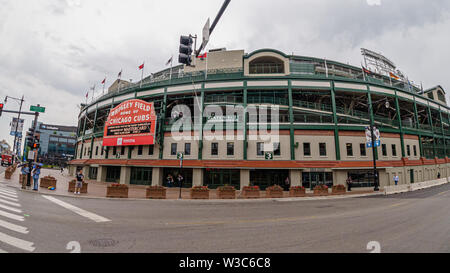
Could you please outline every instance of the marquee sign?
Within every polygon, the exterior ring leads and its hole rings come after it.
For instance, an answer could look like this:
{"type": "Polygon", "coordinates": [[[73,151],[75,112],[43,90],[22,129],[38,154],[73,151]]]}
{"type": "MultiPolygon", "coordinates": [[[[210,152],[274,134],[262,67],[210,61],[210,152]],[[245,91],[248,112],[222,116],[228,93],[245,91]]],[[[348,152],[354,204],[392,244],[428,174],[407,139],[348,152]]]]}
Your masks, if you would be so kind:
{"type": "Polygon", "coordinates": [[[103,142],[103,146],[123,146],[146,145],[154,145],[155,141],[156,126],[157,118],[153,102],[149,103],[141,100],[134,99],[122,103],[116,107],[111,111],[105,124],[103,142]]]}

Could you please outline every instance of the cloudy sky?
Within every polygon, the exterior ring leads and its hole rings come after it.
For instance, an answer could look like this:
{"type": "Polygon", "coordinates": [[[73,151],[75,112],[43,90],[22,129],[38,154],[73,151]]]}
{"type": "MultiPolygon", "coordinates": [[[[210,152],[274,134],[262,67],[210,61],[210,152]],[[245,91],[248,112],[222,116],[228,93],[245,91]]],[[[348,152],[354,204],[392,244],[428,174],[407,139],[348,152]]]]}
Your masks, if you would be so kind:
{"type": "MultiPolygon", "coordinates": [[[[101,82],[106,75],[109,85],[123,68],[123,79],[140,80],[139,65],[146,61],[146,74],[163,69],[166,62],[173,54],[176,60],[180,34],[200,34],[208,16],[214,18],[224,0],[127,0],[0,0],[0,101],[6,96],[18,97],[25,96],[24,108],[28,110],[30,105],[40,104],[48,109],[40,118],[42,122],[63,125],[76,125],[79,103],[84,102],[86,93],[90,86],[97,85],[97,96],[101,90],[101,82]]],[[[233,0],[212,36],[209,48],[243,49],[247,52],[262,48],[276,48],[286,53],[331,59],[358,66],[361,62],[360,48],[364,47],[385,54],[416,83],[423,82],[425,89],[440,84],[450,93],[450,78],[449,74],[450,54],[450,0],[302,0],[233,0]]],[[[0,139],[6,139],[12,144],[13,137],[9,137],[9,125],[12,115],[4,113],[0,119],[0,139]]],[[[4,109],[17,110],[19,105],[10,99],[4,109]]],[[[32,117],[26,117],[25,128],[30,128],[32,117]]]]}

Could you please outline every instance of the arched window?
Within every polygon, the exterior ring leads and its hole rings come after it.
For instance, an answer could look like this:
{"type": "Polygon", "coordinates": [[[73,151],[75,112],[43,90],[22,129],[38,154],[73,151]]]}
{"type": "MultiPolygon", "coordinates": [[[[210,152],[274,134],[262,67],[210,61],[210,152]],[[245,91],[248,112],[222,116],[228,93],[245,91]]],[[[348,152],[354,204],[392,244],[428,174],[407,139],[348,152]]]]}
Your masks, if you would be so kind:
{"type": "Polygon", "coordinates": [[[249,66],[250,74],[284,74],[285,72],[284,67],[284,63],[282,60],[275,57],[269,56],[263,56],[265,57],[260,57],[255,59],[251,61],[249,66]]]}

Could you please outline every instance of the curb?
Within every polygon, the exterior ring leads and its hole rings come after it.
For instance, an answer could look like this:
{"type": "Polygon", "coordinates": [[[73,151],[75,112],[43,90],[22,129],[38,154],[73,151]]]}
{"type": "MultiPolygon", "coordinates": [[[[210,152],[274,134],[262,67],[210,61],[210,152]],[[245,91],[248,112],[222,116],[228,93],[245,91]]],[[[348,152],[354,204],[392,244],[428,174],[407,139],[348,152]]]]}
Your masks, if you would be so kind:
{"type": "Polygon", "coordinates": [[[247,199],[212,199],[204,200],[182,199],[166,199],[162,200],[158,199],[127,198],[113,198],[93,196],[82,196],[84,195],[76,196],[66,195],[55,193],[46,193],[38,192],[30,190],[26,190],[10,185],[6,185],[7,187],[14,188],[20,191],[35,194],[55,196],[62,197],[78,199],[106,200],[119,201],[135,201],[158,202],[178,202],[201,203],[205,203],[209,204],[214,203],[247,203],[270,202],[301,202],[308,201],[331,200],[341,200],[345,199],[366,197],[379,196],[384,196],[383,192],[377,193],[360,194],[341,196],[331,196],[317,197],[279,198],[269,198],[247,199]]]}

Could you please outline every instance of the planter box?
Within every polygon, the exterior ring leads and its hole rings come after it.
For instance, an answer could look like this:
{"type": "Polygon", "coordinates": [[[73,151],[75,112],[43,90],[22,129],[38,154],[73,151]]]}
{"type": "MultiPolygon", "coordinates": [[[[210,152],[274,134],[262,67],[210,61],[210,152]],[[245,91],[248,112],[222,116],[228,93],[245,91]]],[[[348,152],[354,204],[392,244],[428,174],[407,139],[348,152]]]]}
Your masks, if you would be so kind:
{"type": "Polygon", "coordinates": [[[8,170],[6,171],[5,172],[5,179],[9,179],[7,180],[11,179],[11,177],[13,173],[12,171],[8,170]]]}
{"type": "Polygon", "coordinates": [[[190,190],[190,198],[193,199],[209,199],[209,193],[210,193],[209,189],[207,190],[197,190],[193,188],[191,189],[190,190]]]}
{"type": "Polygon", "coordinates": [[[236,191],[233,186],[233,188],[218,188],[217,191],[217,198],[220,199],[235,199],[236,197],[236,191]]]}
{"type": "Polygon", "coordinates": [[[166,188],[162,187],[155,188],[151,187],[148,187],[146,190],[146,198],[149,199],[166,199],[166,188]]]}
{"type": "Polygon", "coordinates": [[[260,189],[254,189],[246,187],[244,187],[241,194],[243,198],[251,199],[252,198],[260,198],[260,189]]]}
{"type": "Polygon", "coordinates": [[[108,186],[107,189],[106,197],[113,198],[128,198],[128,187],[116,187],[108,186]]]}
{"type": "Polygon", "coordinates": [[[283,190],[284,189],[279,186],[275,185],[276,186],[268,187],[266,190],[266,197],[269,198],[282,198],[284,197],[283,190]]]}
{"type": "Polygon", "coordinates": [[[338,186],[333,186],[332,190],[332,194],[336,195],[345,194],[346,194],[346,189],[344,185],[336,185],[338,186]]]}
{"type": "MultiPolygon", "coordinates": [[[[68,192],[72,192],[71,193],[75,192],[75,188],[76,180],[73,180],[68,183],[68,192]]],[[[88,194],[88,183],[83,182],[82,187],[80,193],[86,194],[87,192],[88,194]]]]}
{"type": "Polygon", "coordinates": [[[57,180],[55,178],[48,176],[40,179],[40,187],[46,188],[53,187],[56,189],[57,180]]]}
{"type": "Polygon", "coordinates": [[[316,186],[314,189],[314,195],[317,196],[325,196],[329,195],[328,188],[326,188],[322,186],[316,186]]]}
{"type": "Polygon", "coordinates": [[[306,195],[306,189],[304,188],[300,189],[302,188],[291,188],[289,194],[290,197],[305,197],[306,195]]]}

